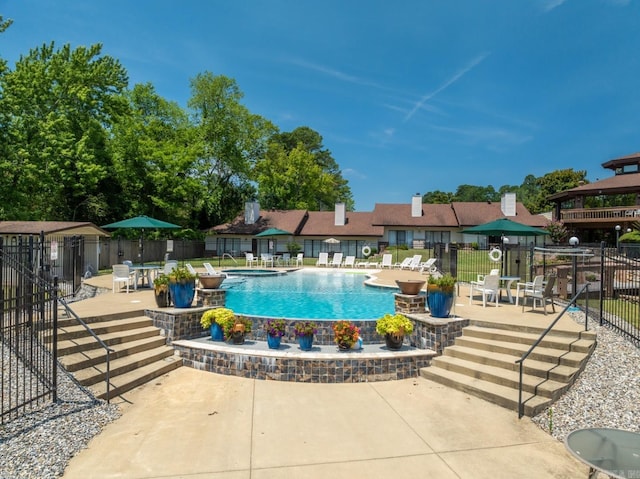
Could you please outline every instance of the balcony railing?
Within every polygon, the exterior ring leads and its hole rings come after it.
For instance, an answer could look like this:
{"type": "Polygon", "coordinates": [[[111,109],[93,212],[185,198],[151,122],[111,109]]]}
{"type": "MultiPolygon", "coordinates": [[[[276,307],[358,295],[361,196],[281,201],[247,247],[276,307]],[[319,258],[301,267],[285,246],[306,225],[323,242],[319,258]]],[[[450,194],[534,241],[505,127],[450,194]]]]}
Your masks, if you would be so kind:
{"type": "Polygon", "coordinates": [[[575,209],[561,210],[561,220],[566,223],[600,223],[608,221],[614,222],[618,221],[635,221],[640,220],[640,206],[636,205],[637,206],[597,208],[575,209]]]}

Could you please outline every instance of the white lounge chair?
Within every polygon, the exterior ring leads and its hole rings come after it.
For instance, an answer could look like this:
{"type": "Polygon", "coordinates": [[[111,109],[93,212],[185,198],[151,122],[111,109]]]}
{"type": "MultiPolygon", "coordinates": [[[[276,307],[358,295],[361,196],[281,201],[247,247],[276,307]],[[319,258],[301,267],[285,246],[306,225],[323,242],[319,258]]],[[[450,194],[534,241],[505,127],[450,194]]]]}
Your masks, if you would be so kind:
{"type": "Polygon", "coordinates": [[[400,263],[396,263],[394,264],[394,268],[398,269],[402,269],[409,268],[411,263],[412,259],[411,257],[407,257],[400,263]]]}
{"type": "Polygon", "coordinates": [[[498,303],[500,290],[500,279],[499,275],[486,275],[483,284],[470,284],[469,304],[471,305],[472,303],[473,296],[477,293],[482,295],[483,307],[486,307],[487,302],[487,298],[495,302],[496,307],[498,307],[498,303]]]}
{"type": "Polygon", "coordinates": [[[190,263],[185,263],[185,266],[187,270],[188,270],[190,274],[197,276],[198,273],[197,272],[194,268],[190,263]]]}
{"type": "Polygon", "coordinates": [[[433,274],[437,272],[437,268],[436,268],[435,264],[438,260],[435,258],[431,258],[426,261],[427,262],[422,262],[420,265],[419,272],[423,274],[433,274]]]}
{"type": "Polygon", "coordinates": [[[413,256],[409,265],[409,269],[413,271],[419,269],[422,261],[422,255],[418,254],[417,254],[413,256]]]}
{"type": "Polygon", "coordinates": [[[354,268],[355,266],[355,256],[353,255],[348,255],[350,256],[346,256],[344,261],[342,265],[342,267],[349,267],[354,268]]]}
{"type": "Polygon", "coordinates": [[[391,269],[393,266],[393,255],[390,253],[384,253],[382,257],[382,261],[380,266],[382,269],[387,268],[391,269]]]}
{"type": "Polygon", "coordinates": [[[316,266],[329,266],[328,257],[328,253],[326,252],[322,252],[320,253],[319,254],[318,259],[316,262],[316,266]]]}
{"type": "Polygon", "coordinates": [[[135,272],[131,271],[129,266],[125,264],[117,264],[112,266],[112,290],[115,294],[117,284],[126,283],[126,292],[129,293],[129,285],[131,284],[136,291],[137,289],[137,285],[135,272]]]}
{"type": "Polygon", "coordinates": [[[245,253],[246,265],[246,266],[251,267],[253,267],[254,263],[257,267],[258,263],[258,258],[254,257],[253,253],[245,253]]]}
{"type": "Polygon", "coordinates": [[[331,265],[329,266],[339,267],[342,265],[343,253],[339,252],[340,253],[334,253],[332,260],[329,264],[331,265]]]}
{"type": "Polygon", "coordinates": [[[203,266],[205,269],[206,274],[211,275],[221,275],[225,277],[229,277],[226,273],[217,271],[210,263],[204,261],[203,266]]]}

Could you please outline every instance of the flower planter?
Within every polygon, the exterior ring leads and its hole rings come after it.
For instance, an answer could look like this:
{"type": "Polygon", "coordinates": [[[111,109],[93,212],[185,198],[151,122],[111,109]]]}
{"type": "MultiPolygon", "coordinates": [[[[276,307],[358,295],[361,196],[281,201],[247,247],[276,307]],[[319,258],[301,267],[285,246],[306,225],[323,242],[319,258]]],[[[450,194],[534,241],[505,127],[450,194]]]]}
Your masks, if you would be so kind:
{"type": "Polygon", "coordinates": [[[244,344],[245,340],[245,332],[243,331],[233,331],[231,335],[231,340],[232,344],[241,345],[239,344],[244,344]]]}
{"type": "Polygon", "coordinates": [[[426,281],[422,280],[396,280],[396,283],[400,289],[402,294],[409,295],[415,295],[419,294],[426,281]]]}
{"type": "Polygon", "coordinates": [[[203,289],[218,289],[224,281],[225,277],[224,275],[219,275],[203,274],[199,276],[200,283],[203,289]]]}
{"type": "Polygon", "coordinates": [[[182,280],[170,283],[170,290],[173,303],[176,308],[187,308],[191,307],[195,294],[195,280],[182,280]]]}
{"type": "Polygon", "coordinates": [[[437,288],[433,288],[429,287],[427,294],[427,302],[431,316],[438,318],[448,318],[454,301],[454,296],[453,292],[443,291],[437,288]]]}
{"type": "Polygon", "coordinates": [[[314,336],[312,335],[305,335],[303,336],[299,336],[298,340],[300,349],[304,351],[309,351],[312,349],[314,336]]]}
{"type": "Polygon", "coordinates": [[[404,340],[404,336],[400,335],[396,335],[386,334],[385,337],[385,343],[388,349],[394,350],[398,350],[402,348],[404,340]]]}
{"type": "Polygon", "coordinates": [[[163,308],[167,307],[171,304],[169,288],[167,285],[160,287],[155,287],[154,292],[155,300],[158,307],[163,308]]]}
{"type": "Polygon", "coordinates": [[[216,323],[212,323],[210,327],[211,340],[216,341],[223,341],[224,339],[224,334],[222,329],[220,325],[216,323]]]}
{"type": "Polygon", "coordinates": [[[272,349],[277,349],[280,347],[281,341],[281,336],[276,336],[267,334],[267,343],[269,348],[272,349]]]}

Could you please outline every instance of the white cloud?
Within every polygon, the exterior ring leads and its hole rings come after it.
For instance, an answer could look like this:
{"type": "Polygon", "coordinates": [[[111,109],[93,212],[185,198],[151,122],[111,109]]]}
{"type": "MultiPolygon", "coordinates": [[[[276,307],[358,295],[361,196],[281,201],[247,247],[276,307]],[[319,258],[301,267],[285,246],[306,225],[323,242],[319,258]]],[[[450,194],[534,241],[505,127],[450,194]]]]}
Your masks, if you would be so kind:
{"type": "Polygon", "coordinates": [[[542,7],[542,8],[544,12],[548,12],[560,6],[566,2],[568,0],[544,0],[542,7]]]}

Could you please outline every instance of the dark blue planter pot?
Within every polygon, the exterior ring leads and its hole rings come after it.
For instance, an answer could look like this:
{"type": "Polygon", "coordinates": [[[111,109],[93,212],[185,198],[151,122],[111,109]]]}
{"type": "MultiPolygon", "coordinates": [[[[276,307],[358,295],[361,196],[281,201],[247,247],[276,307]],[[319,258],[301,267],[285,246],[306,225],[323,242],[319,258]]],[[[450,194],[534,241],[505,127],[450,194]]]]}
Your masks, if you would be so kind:
{"type": "Polygon", "coordinates": [[[438,318],[448,318],[453,305],[454,297],[453,292],[449,293],[438,290],[429,290],[427,296],[427,301],[431,316],[438,318]]]}
{"type": "Polygon", "coordinates": [[[298,338],[299,344],[300,349],[304,351],[309,351],[312,349],[314,336],[312,335],[309,335],[305,336],[301,336],[298,338]]]}
{"type": "Polygon", "coordinates": [[[212,323],[210,327],[210,329],[211,339],[215,341],[223,341],[224,339],[224,334],[222,329],[220,325],[216,323],[212,323]]]}
{"type": "Polygon", "coordinates": [[[191,307],[195,294],[195,281],[188,282],[180,282],[170,283],[171,298],[175,307],[178,308],[187,308],[191,307]]]}
{"type": "Polygon", "coordinates": [[[280,346],[282,337],[278,336],[273,336],[268,334],[267,336],[267,340],[268,346],[270,349],[278,349],[280,346]]]}

